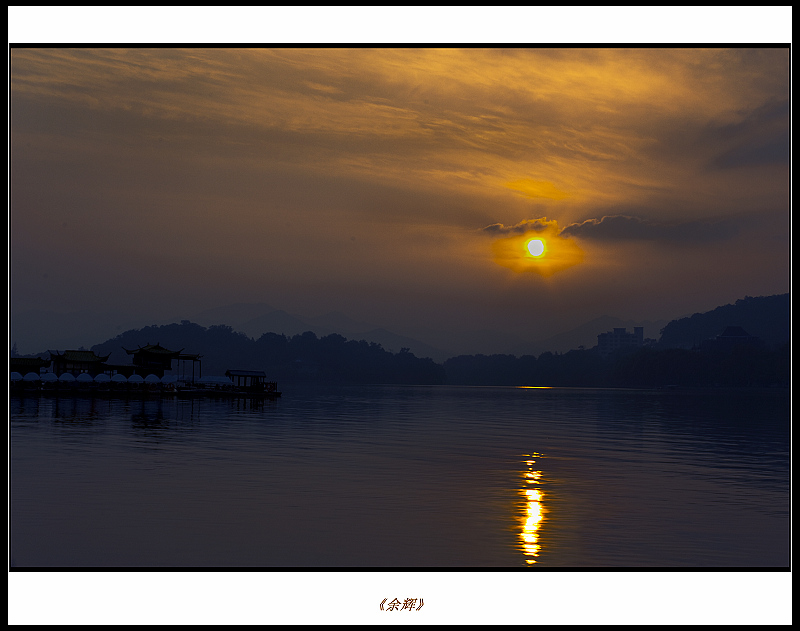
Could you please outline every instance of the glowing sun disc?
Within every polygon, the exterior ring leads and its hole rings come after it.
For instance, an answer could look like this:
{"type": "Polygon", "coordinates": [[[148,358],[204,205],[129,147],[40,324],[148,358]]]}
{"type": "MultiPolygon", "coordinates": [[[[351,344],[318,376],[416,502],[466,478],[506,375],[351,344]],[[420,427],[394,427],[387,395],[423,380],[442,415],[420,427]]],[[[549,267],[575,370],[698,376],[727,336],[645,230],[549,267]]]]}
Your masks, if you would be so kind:
{"type": "Polygon", "coordinates": [[[531,239],[527,244],[527,248],[529,252],[532,256],[537,257],[542,255],[544,251],[544,242],[539,239],[531,239]]]}

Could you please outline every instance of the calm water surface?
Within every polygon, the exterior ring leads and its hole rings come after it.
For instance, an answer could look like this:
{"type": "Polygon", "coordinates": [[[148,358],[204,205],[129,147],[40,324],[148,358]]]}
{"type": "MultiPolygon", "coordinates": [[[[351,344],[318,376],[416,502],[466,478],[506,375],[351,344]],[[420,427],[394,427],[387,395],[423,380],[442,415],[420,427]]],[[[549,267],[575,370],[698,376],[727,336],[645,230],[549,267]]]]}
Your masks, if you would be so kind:
{"type": "Polygon", "coordinates": [[[455,567],[693,567],[789,566],[789,399],[787,391],[741,392],[441,387],[313,387],[286,387],[278,401],[12,397],[11,402],[11,557],[14,566],[455,567]]]}

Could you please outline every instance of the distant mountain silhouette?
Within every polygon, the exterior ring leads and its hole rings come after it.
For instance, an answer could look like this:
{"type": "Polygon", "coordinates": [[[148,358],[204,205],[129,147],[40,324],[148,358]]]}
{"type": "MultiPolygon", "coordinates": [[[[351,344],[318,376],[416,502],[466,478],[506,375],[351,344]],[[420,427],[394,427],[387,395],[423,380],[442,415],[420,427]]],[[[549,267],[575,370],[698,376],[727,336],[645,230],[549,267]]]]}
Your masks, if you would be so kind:
{"type": "Polygon", "coordinates": [[[373,324],[356,320],[340,312],[329,312],[320,316],[305,319],[308,323],[314,327],[318,327],[322,330],[329,330],[340,334],[351,339],[360,333],[378,328],[373,324]]]}
{"type": "Polygon", "coordinates": [[[776,295],[757,297],[747,297],[738,300],[733,304],[728,304],[703,313],[696,313],[691,316],[671,321],[662,330],[659,342],[661,347],[672,348],[691,348],[722,333],[729,326],[737,326],[743,328],[748,334],[760,338],[770,345],[777,346],[789,342],[789,293],[776,295]]]}
{"type": "Polygon", "coordinates": [[[362,339],[368,342],[380,344],[385,349],[390,352],[396,353],[401,351],[406,348],[417,357],[429,357],[435,361],[442,362],[449,356],[446,352],[415,339],[400,335],[394,333],[384,329],[375,329],[361,334],[356,334],[353,339],[362,339]]]}
{"type": "Polygon", "coordinates": [[[202,354],[202,375],[222,375],[227,369],[265,370],[272,380],[312,380],[357,383],[386,383],[431,384],[443,383],[444,369],[429,358],[419,358],[405,349],[397,353],[388,352],[378,344],[362,341],[348,340],[341,335],[333,334],[320,338],[310,331],[291,336],[266,333],[255,340],[229,326],[217,325],[206,327],[185,320],[179,324],[146,327],[139,330],[130,330],[91,348],[96,352],[111,355],[110,363],[129,364],[131,359],[124,350],[156,342],[167,349],[202,354]]]}
{"type": "MultiPolygon", "coordinates": [[[[787,387],[789,382],[789,294],[753,298],[748,297],[710,311],[671,321],[663,327],[659,345],[621,350],[606,357],[595,348],[597,334],[619,326],[654,326],[658,323],[635,323],[605,316],[538,343],[551,348],[540,352],[532,346],[517,354],[464,354],[445,358],[431,346],[422,357],[414,353],[412,344],[425,349],[423,343],[376,327],[358,339],[348,339],[337,332],[320,336],[310,330],[290,335],[267,331],[255,338],[228,325],[218,324],[206,327],[190,321],[130,329],[90,349],[100,355],[110,355],[110,364],[130,364],[130,357],[124,350],[156,342],[169,349],[202,354],[203,375],[219,375],[230,369],[263,370],[276,380],[311,380],[359,383],[592,386],[597,387],[714,387],[787,387]],[[702,343],[726,331],[731,343],[702,343]],[[740,343],[749,336],[756,336],[767,343],[740,343]],[[557,350],[577,345],[585,349],[557,350]]],[[[302,327],[303,319],[274,309],[249,321],[276,328],[302,327]]],[[[243,318],[268,305],[237,305],[227,311],[229,317],[243,318]]],[[[48,330],[61,328],[62,320],[43,313],[38,322],[48,330]]],[[[329,319],[349,326],[348,316],[332,314],[329,319]]],[[[226,312],[221,310],[209,318],[221,317],[226,312]]],[[[490,336],[476,342],[487,344],[490,336]]],[[[48,359],[46,351],[37,355],[48,359]]]]}
{"type": "Polygon", "coordinates": [[[465,330],[454,327],[447,329],[417,326],[404,331],[403,334],[409,338],[421,340],[433,347],[441,350],[442,361],[447,358],[467,353],[485,353],[490,354],[503,349],[512,349],[525,343],[527,339],[505,329],[471,329],[465,330]]]}
{"type": "Polygon", "coordinates": [[[214,325],[206,328],[185,319],[181,324],[155,325],[126,331],[106,341],[91,347],[110,355],[109,364],[132,364],[131,358],[125,350],[156,343],[170,350],[202,354],[202,374],[221,375],[228,369],[261,369],[258,364],[264,362],[264,358],[253,356],[253,341],[243,333],[236,332],[230,327],[222,325],[214,325]]]}
{"type": "MultiPolygon", "coordinates": [[[[451,357],[472,353],[495,353],[500,351],[513,356],[538,355],[545,352],[563,353],[582,347],[589,349],[597,345],[597,335],[617,327],[644,326],[646,338],[660,338],[661,346],[689,348],[719,334],[728,326],[739,326],[773,346],[788,342],[789,332],[788,294],[754,298],[748,297],[710,311],[668,322],[664,320],[638,322],[603,316],[564,332],[535,341],[524,341],[511,332],[502,330],[465,331],[456,329],[444,331],[422,328],[409,330],[404,336],[336,312],[309,318],[291,314],[261,302],[232,304],[200,312],[192,321],[203,327],[224,326],[255,340],[267,332],[290,337],[309,331],[320,337],[336,334],[350,340],[378,344],[389,353],[407,349],[417,357],[428,357],[441,364],[451,357]]],[[[49,311],[28,311],[17,314],[12,311],[11,340],[23,355],[53,350],[88,348],[99,339],[107,339],[134,328],[180,322],[183,318],[142,321],[141,317],[119,312],[75,312],[66,314],[49,311]]]]}
{"type": "Polygon", "coordinates": [[[57,350],[74,349],[83,346],[87,348],[101,339],[105,339],[132,328],[177,321],[172,319],[160,320],[133,315],[122,311],[106,311],[84,310],[65,313],[48,310],[28,310],[16,313],[11,309],[11,337],[23,353],[37,353],[50,349],[57,350]]]}
{"type": "Polygon", "coordinates": [[[399,352],[403,348],[407,348],[418,357],[428,357],[440,362],[447,358],[447,353],[416,339],[396,334],[383,328],[378,328],[363,322],[356,321],[341,313],[331,313],[320,317],[305,319],[282,310],[275,310],[233,327],[255,339],[266,333],[275,333],[291,337],[309,331],[320,337],[335,334],[353,340],[379,344],[389,352],[399,352]]]}
{"type": "Polygon", "coordinates": [[[237,325],[231,325],[236,329],[255,339],[268,332],[290,336],[296,335],[308,331],[313,331],[318,335],[326,335],[335,331],[322,331],[316,330],[297,316],[292,315],[282,310],[274,310],[237,325]]]}
{"type": "Polygon", "coordinates": [[[194,315],[189,319],[203,326],[209,326],[221,324],[230,326],[238,330],[242,330],[241,325],[265,314],[275,311],[275,308],[263,302],[257,303],[237,303],[214,308],[203,311],[194,315]]]}

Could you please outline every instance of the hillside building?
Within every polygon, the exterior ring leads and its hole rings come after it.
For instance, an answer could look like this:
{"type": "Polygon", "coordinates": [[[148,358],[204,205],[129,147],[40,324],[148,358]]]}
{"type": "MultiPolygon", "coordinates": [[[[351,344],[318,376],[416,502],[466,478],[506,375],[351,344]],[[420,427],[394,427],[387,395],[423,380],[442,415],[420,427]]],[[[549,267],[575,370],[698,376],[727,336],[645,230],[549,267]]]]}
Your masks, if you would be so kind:
{"type": "Polygon", "coordinates": [[[749,334],[741,326],[727,326],[723,332],[715,337],[702,342],[700,346],[703,349],[724,350],[728,350],[741,345],[759,346],[765,344],[761,338],[749,334]]]}
{"type": "Polygon", "coordinates": [[[634,327],[633,333],[628,333],[626,328],[615,328],[611,331],[604,333],[598,334],[598,350],[601,355],[607,356],[623,348],[629,349],[641,348],[644,342],[643,331],[643,327],[634,327]]]}

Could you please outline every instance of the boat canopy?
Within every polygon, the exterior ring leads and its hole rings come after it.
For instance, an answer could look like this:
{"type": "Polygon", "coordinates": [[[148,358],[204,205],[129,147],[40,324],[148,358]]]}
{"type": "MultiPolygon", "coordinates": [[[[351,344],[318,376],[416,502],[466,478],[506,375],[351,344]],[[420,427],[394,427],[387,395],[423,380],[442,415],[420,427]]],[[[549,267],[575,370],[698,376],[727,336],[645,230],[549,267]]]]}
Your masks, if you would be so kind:
{"type": "Polygon", "coordinates": [[[223,376],[205,376],[196,380],[196,383],[207,385],[222,385],[233,386],[233,381],[229,377],[223,376]]]}

